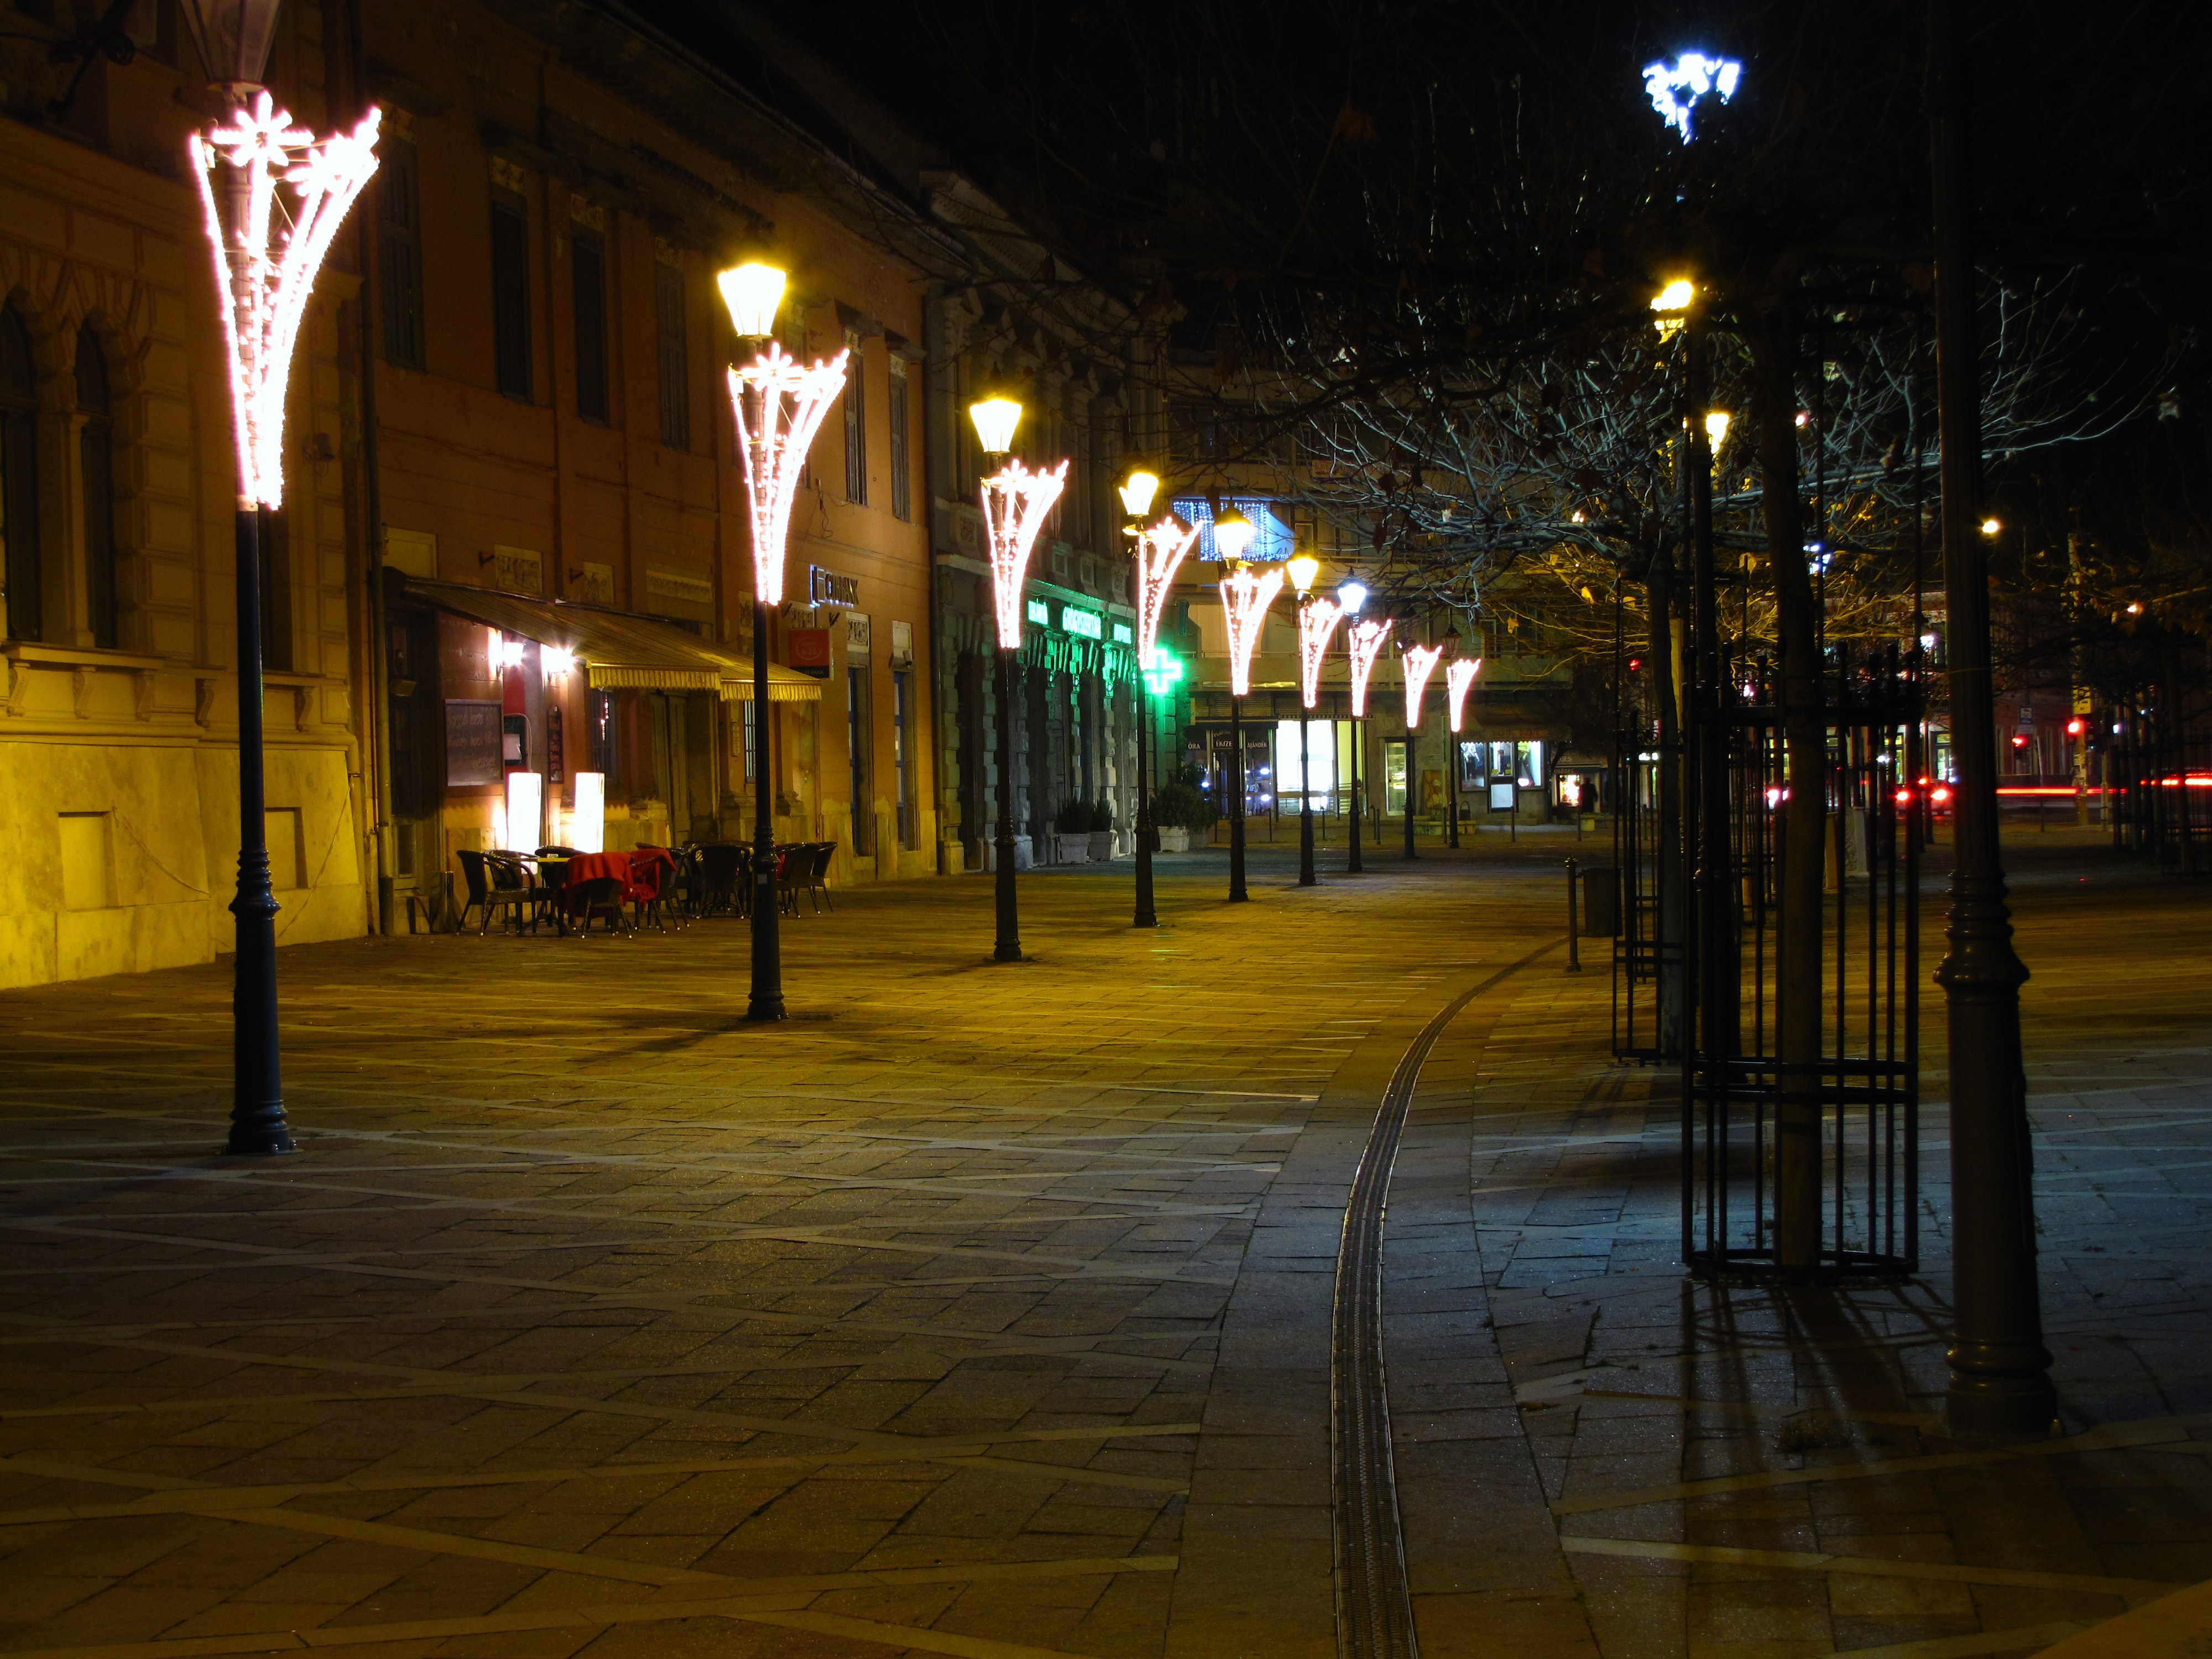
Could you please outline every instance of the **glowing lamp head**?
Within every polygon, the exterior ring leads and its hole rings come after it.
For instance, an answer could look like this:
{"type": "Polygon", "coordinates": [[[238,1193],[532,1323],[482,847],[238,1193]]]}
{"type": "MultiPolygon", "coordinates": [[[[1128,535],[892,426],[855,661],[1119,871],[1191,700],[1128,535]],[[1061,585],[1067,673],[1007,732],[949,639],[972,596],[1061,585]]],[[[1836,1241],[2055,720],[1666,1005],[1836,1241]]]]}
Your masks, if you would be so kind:
{"type": "Polygon", "coordinates": [[[1346,580],[1339,586],[1337,596],[1339,604],[1346,617],[1356,617],[1361,611],[1368,597],[1368,589],[1355,579],[1346,580]]]}
{"type": "Polygon", "coordinates": [[[786,283],[785,271],[759,262],[750,262],[719,274],[716,281],[728,310],[735,333],[743,339],[763,339],[772,336],[786,283]]]}
{"type": "Polygon", "coordinates": [[[1127,516],[1133,520],[1142,520],[1149,512],[1160,483],[1158,476],[1147,471],[1139,470],[1131,472],[1118,490],[1127,516]]]}
{"type": "Polygon", "coordinates": [[[2002,521],[1994,517],[1990,517],[1982,521],[1980,527],[1981,533],[1986,537],[1994,537],[1999,534],[2002,528],[2002,521]]]}
{"type": "Polygon", "coordinates": [[[1704,424],[1710,445],[1717,450],[1723,443],[1731,422],[1730,412],[1724,410],[1714,410],[1706,414],[1704,424]]]}
{"type": "Polygon", "coordinates": [[[1650,302],[1652,310],[1659,314],[1679,313],[1688,309],[1694,297],[1695,291],[1694,283],[1686,278],[1676,278],[1667,283],[1650,302]]]}
{"type": "Polygon", "coordinates": [[[1285,562],[1285,570],[1295,592],[1302,597],[1311,592],[1320,570],[1320,561],[1310,553],[1300,553],[1285,562]]]}
{"type": "Polygon", "coordinates": [[[2071,737],[2080,737],[2087,731],[2087,722],[2081,719],[2076,718],[2069,720],[2066,728],[2067,734],[2071,737]]]}
{"type": "Polygon", "coordinates": [[[2030,739],[2027,735],[2016,733],[2011,738],[2011,745],[2016,750],[2027,748],[2030,739]]]}
{"type": "Polygon", "coordinates": [[[1213,539],[1220,558],[1230,561],[1240,561],[1256,534],[1256,528],[1249,519],[1232,505],[1216,519],[1213,526],[1213,539]]]}
{"type": "Polygon", "coordinates": [[[542,673],[549,679],[572,672],[576,664],[574,652],[565,647],[545,646],[541,647],[540,659],[542,673]]]}
{"type": "Polygon", "coordinates": [[[1024,410],[1021,403],[1009,397],[995,396],[976,401],[969,410],[981,447],[988,455],[1004,455],[1012,453],[1014,434],[1024,410]]]}

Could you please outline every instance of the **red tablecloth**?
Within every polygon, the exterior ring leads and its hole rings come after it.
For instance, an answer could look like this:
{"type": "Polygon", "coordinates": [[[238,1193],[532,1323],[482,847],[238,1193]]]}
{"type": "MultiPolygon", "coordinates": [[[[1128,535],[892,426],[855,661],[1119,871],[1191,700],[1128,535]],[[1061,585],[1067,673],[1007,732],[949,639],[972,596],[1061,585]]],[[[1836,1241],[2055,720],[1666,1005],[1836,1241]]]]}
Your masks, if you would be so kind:
{"type": "Polygon", "coordinates": [[[672,855],[663,848],[643,848],[632,852],[578,853],[568,860],[566,882],[568,907],[574,912],[580,905],[574,891],[584,881],[611,878],[622,883],[621,897],[624,902],[644,902],[657,897],[675,866],[672,855]]]}

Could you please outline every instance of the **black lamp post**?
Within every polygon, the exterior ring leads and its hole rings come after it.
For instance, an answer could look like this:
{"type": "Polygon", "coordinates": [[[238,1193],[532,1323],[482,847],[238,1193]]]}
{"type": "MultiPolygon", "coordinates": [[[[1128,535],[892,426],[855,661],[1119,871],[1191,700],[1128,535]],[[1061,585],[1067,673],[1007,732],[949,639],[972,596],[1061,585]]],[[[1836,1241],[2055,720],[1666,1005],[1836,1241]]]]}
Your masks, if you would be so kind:
{"type": "Polygon", "coordinates": [[[781,601],[789,520],[805,457],[828,410],[844,389],[848,354],[803,367],[782,351],[772,337],[787,279],[781,269],[753,261],[719,274],[718,283],[742,350],[751,349],[751,362],[731,368],[728,377],[739,452],[746,478],[754,562],[753,699],[756,816],[750,877],[750,976],[746,1018],[756,1023],[782,1020],[787,1013],[781,975],[777,857],[774,837],[772,730],[769,654],[774,616],[781,601]]]}
{"type": "Polygon", "coordinates": [[[1045,518],[1064,489],[1069,463],[1064,460],[1054,471],[1032,472],[1011,454],[1015,430],[1024,411],[1019,401],[1000,394],[975,401],[969,410],[990,471],[981,482],[981,497],[992,570],[997,636],[999,782],[994,870],[995,927],[994,961],[1020,961],[1012,793],[1014,659],[1020,648],[1026,564],[1045,518]]]}
{"type": "Polygon", "coordinates": [[[234,528],[239,701],[240,850],[234,899],[234,1094],[226,1152],[265,1155],[295,1151],[283,1103],[274,921],[276,912],[266,848],[259,556],[266,512],[281,505],[286,394],[294,348],[318,270],[348,210],[376,167],[374,146],[381,112],[372,108],[353,132],[317,139],[273,104],[261,83],[279,9],[278,0],[181,0],[180,10],[213,87],[225,98],[226,113],[190,140],[189,154],[223,280],[220,312],[231,365],[234,434],[240,466],[234,528]]]}

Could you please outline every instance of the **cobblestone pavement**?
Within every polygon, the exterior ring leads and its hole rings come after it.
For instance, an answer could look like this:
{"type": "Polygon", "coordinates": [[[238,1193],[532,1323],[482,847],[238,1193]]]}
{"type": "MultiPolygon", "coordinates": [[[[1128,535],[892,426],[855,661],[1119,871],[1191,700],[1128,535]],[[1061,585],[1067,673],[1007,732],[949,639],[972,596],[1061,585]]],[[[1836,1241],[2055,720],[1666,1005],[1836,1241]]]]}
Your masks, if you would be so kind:
{"type": "Polygon", "coordinates": [[[974,880],[872,889],[786,927],[793,1021],[744,1027],[744,933],[727,921],[635,939],[419,938],[303,947],[283,955],[289,1096],[303,1150],[281,1161],[216,1158],[228,1082],[228,970],[185,970],[0,996],[7,1255],[0,1262],[0,1653],[138,1658],[360,1646],[383,1656],[1320,1656],[1332,1654],[1328,1315],[1343,1195],[1384,1084],[1413,1033],[1452,995],[1492,977],[1433,1051],[1392,1188],[1386,1295],[1401,1499],[1425,1653],[1662,1656],[2023,1653],[2212,1570],[2203,1277],[2208,1079],[2203,896],[2140,883],[2066,842],[2022,884],[2050,1310],[2070,1435],[2024,1454],[1948,1445],[1932,1431],[1942,1383],[1941,1113],[1929,1127],[1929,1273],[1904,1289],[1794,1295],[1686,1286],[1674,1263],[1673,1114],[1665,1079],[1607,1060],[1605,974],[1561,972],[1559,836],[1535,836],[1296,890],[1282,848],[1257,855],[1251,906],[1222,904],[1218,854],[1164,862],[1158,933],[1127,929],[1127,866],[1023,878],[1024,964],[990,965],[990,889],[974,880]]]}

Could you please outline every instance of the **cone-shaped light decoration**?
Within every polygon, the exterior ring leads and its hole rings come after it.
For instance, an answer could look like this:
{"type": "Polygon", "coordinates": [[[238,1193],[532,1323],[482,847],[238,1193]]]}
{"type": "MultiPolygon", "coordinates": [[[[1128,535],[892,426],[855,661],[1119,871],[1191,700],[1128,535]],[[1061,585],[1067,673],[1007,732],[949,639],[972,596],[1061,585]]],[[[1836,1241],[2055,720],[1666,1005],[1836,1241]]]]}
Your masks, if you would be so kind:
{"type": "Polygon", "coordinates": [[[804,368],[772,342],[751,363],[728,370],[728,384],[736,417],[739,448],[744,460],[755,568],[755,595],[759,603],[779,605],[783,599],[786,545],[792,508],[810,447],[830,407],[844,389],[848,351],[804,368]]]}
{"type": "Polygon", "coordinates": [[[1401,661],[1406,701],[1406,725],[1409,732],[1419,729],[1425,684],[1443,653],[1443,647],[1427,647],[1410,644],[1404,648],[1401,661]]]}
{"type": "Polygon", "coordinates": [[[1365,717],[1368,689],[1373,668],[1392,631],[1389,623],[1373,618],[1355,622],[1347,631],[1352,716],[1356,719],[1365,717]]]}
{"type": "MultiPolygon", "coordinates": [[[[1065,459],[1052,471],[1030,472],[1020,461],[1010,459],[998,472],[982,481],[981,494],[987,529],[999,642],[1005,649],[1017,649],[1021,643],[1022,599],[1026,564],[1046,517],[1064,489],[1070,462],[1065,459]]],[[[1009,422],[1006,434],[1010,442],[1012,424],[1009,422]]]]}
{"type": "Polygon", "coordinates": [[[1166,599],[1179,566],[1198,541],[1198,530],[1183,526],[1173,514],[1166,514],[1156,524],[1137,534],[1135,549],[1138,612],[1137,642],[1140,667],[1150,669],[1166,599]]]}
{"type": "Polygon", "coordinates": [[[1330,639],[1344,614],[1341,606],[1334,600],[1322,595],[1308,595],[1298,606],[1297,617],[1303,707],[1310,710],[1317,707],[1321,670],[1330,639]]]}
{"type": "Polygon", "coordinates": [[[1471,659],[1456,659],[1446,665],[1449,714],[1449,731],[1455,735],[1462,731],[1466,699],[1474,683],[1481,665],[1481,658],[1471,659]]]}
{"type": "Polygon", "coordinates": [[[349,206],[377,167],[374,147],[382,112],[373,106],[353,132],[319,139],[259,92],[188,145],[215,258],[219,292],[229,301],[220,307],[229,350],[234,430],[240,465],[239,504],[282,505],[284,406],[292,355],[317,272],[349,206]],[[279,181],[295,194],[288,210],[279,208],[279,181]],[[217,187],[216,171],[226,165],[233,174],[217,187]]]}
{"type": "Polygon", "coordinates": [[[1219,583],[1231,660],[1232,696],[1241,696],[1249,694],[1250,665],[1264,626],[1266,614],[1285,580],[1280,565],[1256,568],[1242,565],[1219,583]]]}

